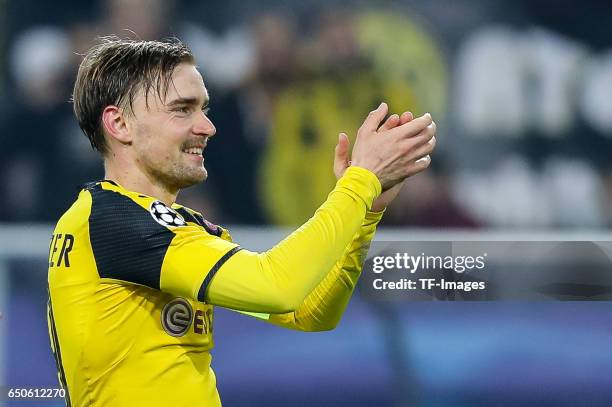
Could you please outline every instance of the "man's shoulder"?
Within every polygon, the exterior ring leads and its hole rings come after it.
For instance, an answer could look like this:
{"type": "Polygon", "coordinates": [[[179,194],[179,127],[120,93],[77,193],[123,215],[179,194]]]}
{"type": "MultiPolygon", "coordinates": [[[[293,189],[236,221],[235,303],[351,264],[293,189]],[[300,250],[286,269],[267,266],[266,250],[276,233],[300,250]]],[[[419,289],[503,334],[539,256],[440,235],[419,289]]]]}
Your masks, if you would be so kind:
{"type": "Polygon", "coordinates": [[[85,192],[90,194],[92,199],[92,204],[105,207],[110,206],[116,206],[120,207],[126,205],[131,205],[135,204],[145,209],[149,210],[156,199],[149,196],[128,190],[122,187],[113,181],[109,180],[101,180],[83,184],[81,193],[85,192]]]}
{"type": "Polygon", "coordinates": [[[178,226],[184,226],[186,222],[178,212],[156,198],[133,191],[128,190],[112,181],[104,180],[84,185],[82,193],[89,194],[91,199],[90,227],[100,224],[104,230],[113,229],[126,229],[126,233],[140,232],[147,235],[158,230],[174,231],[178,226]]]}
{"type": "Polygon", "coordinates": [[[92,203],[92,195],[84,188],[80,190],[75,201],[71,205],[62,215],[58,221],[56,226],[82,226],[86,224],[90,215],[92,203]]]}
{"type": "Polygon", "coordinates": [[[93,246],[98,246],[99,241],[105,244],[110,240],[122,244],[131,240],[143,240],[152,236],[163,239],[165,244],[170,241],[177,226],[181,226],[185,224],[181,216],[159,201],[151,197],[128,191],[111,181],[102,180],[83,184],[76,200],[66,212],[60,218],[55,229],[77,233],[78,230],[86,230],[90,237],[93,246]]]}
{"type": "Polygon", "coordinates": [[[84,184],[76,201],[62,217],[59,222],[88,222],[91,230],[95,231],[99,229],[106,235],[113,231],[121,235],[149,235],[154,232],[169,232],[173,234],[181,230],[181,226],[192,224],[200,226],[209,234],[228,240],[232,240],[227,230],[207,220],[200,212],[179,204],[167,205],[156,198],[128,190],[110,180],[102,180],[84,184]]]}

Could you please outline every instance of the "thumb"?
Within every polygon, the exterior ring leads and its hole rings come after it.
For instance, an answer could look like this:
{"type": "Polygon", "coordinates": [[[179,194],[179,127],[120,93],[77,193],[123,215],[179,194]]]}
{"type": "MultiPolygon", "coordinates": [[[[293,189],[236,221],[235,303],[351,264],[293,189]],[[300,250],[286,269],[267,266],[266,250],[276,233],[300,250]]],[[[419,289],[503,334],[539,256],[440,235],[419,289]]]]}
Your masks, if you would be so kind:
{"type": "Polygon", "coordinates": [[[339,133],[338,143],[335,148],[334,169],[334,173],[339,179],[344,173],[348,167],[349,155],[349,149],[350,143],[348,137],[345,133],[339,133]]]}

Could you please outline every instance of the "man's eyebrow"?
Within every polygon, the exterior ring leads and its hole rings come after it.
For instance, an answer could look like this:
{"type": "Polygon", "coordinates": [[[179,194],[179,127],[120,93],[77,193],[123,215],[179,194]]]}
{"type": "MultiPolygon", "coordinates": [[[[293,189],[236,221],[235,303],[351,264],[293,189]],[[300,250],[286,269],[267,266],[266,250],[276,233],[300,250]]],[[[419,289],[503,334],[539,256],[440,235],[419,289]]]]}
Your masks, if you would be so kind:
{"type": "MultiPolygon", "coordinates": [[[[198,99],[195,97],[181,97],[168,102],[166,105],[170,107],[180,105],[198,105],[198,99]]],[[[204,108],[208,106],[210,100],[209,98],[205,98],[202,107],[204,108]]]]}

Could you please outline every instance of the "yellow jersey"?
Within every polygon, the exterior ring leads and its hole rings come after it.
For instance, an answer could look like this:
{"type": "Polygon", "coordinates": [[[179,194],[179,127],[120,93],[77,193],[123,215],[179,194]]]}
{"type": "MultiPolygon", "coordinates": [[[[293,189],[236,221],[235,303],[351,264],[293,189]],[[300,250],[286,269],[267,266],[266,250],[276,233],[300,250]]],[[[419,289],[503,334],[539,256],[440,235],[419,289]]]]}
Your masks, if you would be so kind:
{"type": "Polygon", "coordinates": [[[51,344],[57,364],[60,383],[66,391],[66,404],[77,406],[221,406],[209,352],[213,346],[213,305],[221,306],[240,311],[281,326],[310,331],[331,329],[338,323],[356,284],[366,252],[382,214],[369,212],[372,202],[381,192],[380,183],[374,174],[362,168],[350,167],[325,202],[310,220],[270,250],[260,253],[246,251],[232,241],[226,230],[207,221],[197,212],[177,204],[168,205],[153,197],[130,191],[111,181],[101,181],[89,184],[80,192],[76,201],[58,222],[50,242],[48,284],[49,290],[48,319],[51,344]]]}

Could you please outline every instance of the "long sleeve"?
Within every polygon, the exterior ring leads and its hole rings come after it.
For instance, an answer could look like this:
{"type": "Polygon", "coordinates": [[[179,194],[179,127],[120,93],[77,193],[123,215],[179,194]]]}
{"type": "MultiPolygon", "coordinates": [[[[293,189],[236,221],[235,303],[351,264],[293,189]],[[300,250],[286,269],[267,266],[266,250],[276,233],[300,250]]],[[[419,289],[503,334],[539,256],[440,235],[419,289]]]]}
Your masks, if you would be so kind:
{"type": "Polygon", "coordinates": [[[361,272],[371,242],[373,238],[378,224],[384,212],[368,212],[364,221],[359,231],[348,246],[344,254],[320,284],[312,291],[301,305],[293,312],[283,314],[261,315],[254,315],[276,325],[306,331],[319,331],[333,329],[339,322],[351,297],[361,272]]]}
{"type": "Polygon", "coordinates": [[[270,250],[262,253],[258,253],[241,250],[236,244],[217,238],[203,238],[200,234],[184,232],[174,238],[165,257],[162,269],[161,290],[188,296],[211,304],[244,311],[274,313],[294,311],[325,277],[343,254],[364,221],[368,209],[381,191],[380,183],[374,174],[362,168],[352,166],[339,181],[324,203],[306,223],[270,250]]]}

